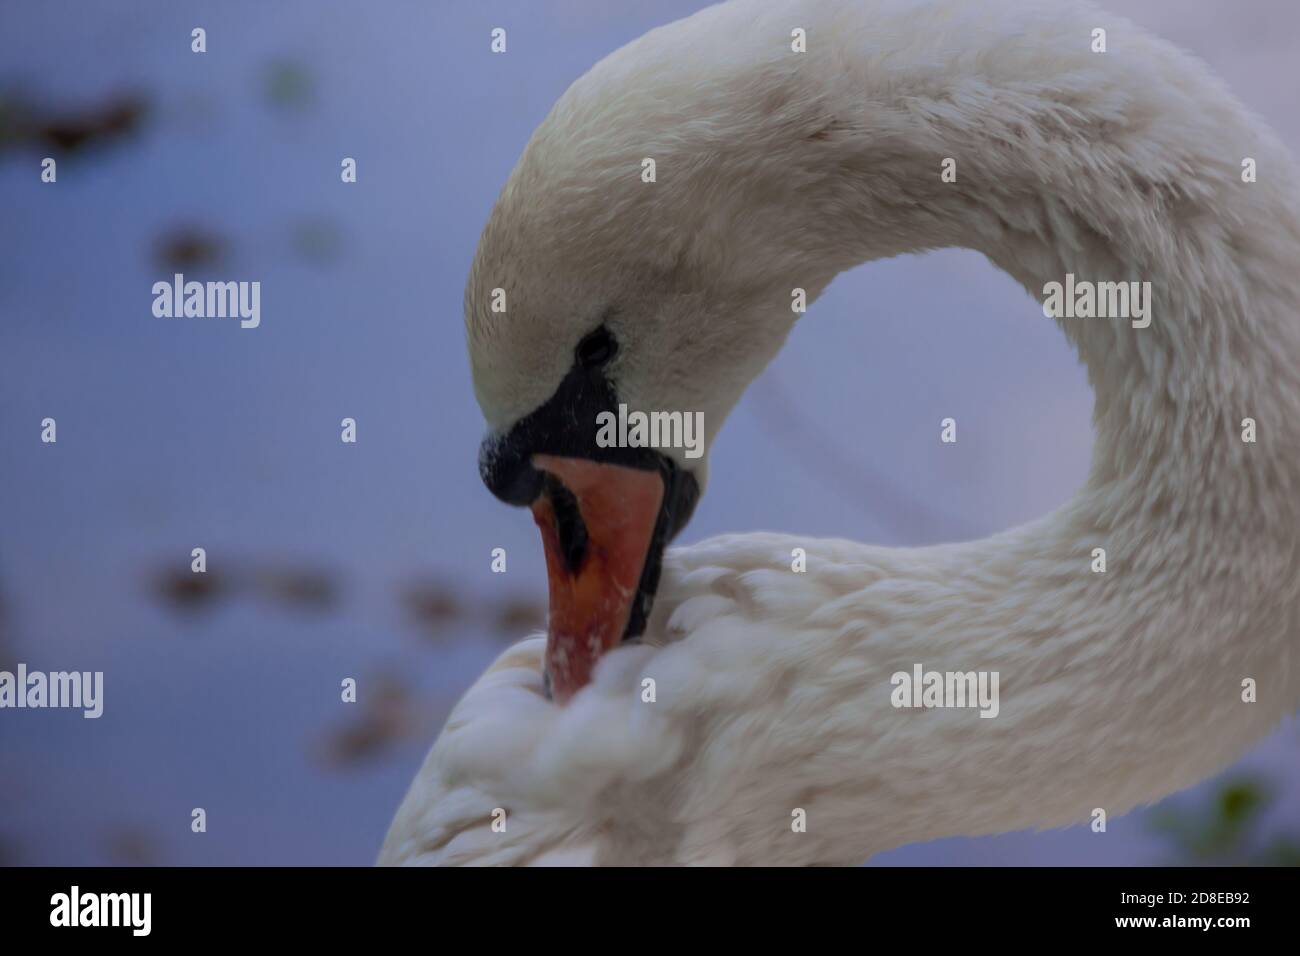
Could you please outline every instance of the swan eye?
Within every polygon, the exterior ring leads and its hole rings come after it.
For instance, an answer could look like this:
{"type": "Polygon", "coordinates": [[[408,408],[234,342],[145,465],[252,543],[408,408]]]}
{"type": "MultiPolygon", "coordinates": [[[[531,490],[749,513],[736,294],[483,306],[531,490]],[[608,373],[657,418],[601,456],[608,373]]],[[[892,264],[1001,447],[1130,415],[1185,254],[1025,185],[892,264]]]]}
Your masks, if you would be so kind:
{"type": "Polygon", "coordinates": [[[577,346],[575,353],[577,362],[588,368],[594,368],[602,366],[612,359],[617,351],[617,343],[607,328],[603,325],[584,337],[577,346]]]}

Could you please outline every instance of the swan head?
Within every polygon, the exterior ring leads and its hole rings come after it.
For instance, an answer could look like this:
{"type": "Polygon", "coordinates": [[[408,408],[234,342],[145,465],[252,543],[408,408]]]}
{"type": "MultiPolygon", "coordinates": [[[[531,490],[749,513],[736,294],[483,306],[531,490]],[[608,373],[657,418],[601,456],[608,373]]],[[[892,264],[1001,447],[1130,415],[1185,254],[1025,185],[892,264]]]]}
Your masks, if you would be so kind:
{"type": "MultiPolygon", "coordinates": [[[[801,286],[810,301],[834,275],[834,265],[807,269],[797,222],[792,233],[789,190],[801,187],[788,156],[772,156],[788,136],[770,138],[770,126],[798,113],[742,76],[720,75],[712,85],[679,74],[641,40],[608,58],[570,88],[532,137],[497,201],[480,241],[466,290],[466,329],[475,393],[489,428],[480,453],[480,471],[491,492],[510,504],[530,507],[543,535],[548,567],[550,611],[547,675],[553,696],[562,702],[585,684],[602,653],[642,632],[654,598],[663,547],[685,526],[706,483],[708,455],[718,430],[743,391],[779,350],[793,322],[792,289],[801,286]],[[675,104],[693,104],[702,121],[690,124],[675,104]],[[704,119],[731,116],[730,126],[704,119]]],[[[657,31],[645,38],[683,53],[657,31]]]]}

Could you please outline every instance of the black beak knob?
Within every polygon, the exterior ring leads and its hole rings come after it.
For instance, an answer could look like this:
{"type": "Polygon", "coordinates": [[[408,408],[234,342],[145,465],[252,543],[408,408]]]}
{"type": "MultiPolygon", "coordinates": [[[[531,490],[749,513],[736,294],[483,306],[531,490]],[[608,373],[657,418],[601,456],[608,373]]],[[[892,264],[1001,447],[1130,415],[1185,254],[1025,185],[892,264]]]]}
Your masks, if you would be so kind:
{"type": "Polygon", "coordinates": [[[508,436],[489,435],[480,446],[479,469],[482,480],[491,493],[505,503],[518,506],[529,506],[541,492],[544,475],[531,465],[531,451],[522,447],[508,436]]]}

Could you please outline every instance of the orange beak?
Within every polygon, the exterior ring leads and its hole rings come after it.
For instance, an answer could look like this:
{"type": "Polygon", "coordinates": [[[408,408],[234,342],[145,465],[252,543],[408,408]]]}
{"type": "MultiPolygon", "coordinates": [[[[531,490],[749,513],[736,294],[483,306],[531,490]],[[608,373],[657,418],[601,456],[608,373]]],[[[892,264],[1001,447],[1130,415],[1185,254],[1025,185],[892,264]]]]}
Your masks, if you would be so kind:
{"type": "Polygon", "coordinates": [[[547,487],[530,506],[541,533],[546,557],[550,609],[545,663],[553,698],[562,704],[589,682],[599,658],[621,640],[627,628],[650,549],[665,490],[659,472],[573,458],[538,454],[532,457],[532,466],[548,475],[547,487]]]}

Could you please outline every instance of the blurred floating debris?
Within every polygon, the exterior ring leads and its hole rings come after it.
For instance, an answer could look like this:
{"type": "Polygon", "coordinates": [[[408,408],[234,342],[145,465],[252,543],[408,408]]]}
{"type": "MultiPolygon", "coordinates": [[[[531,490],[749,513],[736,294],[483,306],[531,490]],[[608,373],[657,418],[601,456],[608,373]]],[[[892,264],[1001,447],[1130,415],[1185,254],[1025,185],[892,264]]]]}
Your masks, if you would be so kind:
{"type": "Polygon", "coordinates": [[[0,93],[0,149],[27,147],[65,154],[77,153],[89,147],[104,145],[132,136],[140,130],[148,111],[147,100],[138,94],[120,94],[97,106],[72,110],[64,110],[41,106],[19,93],[0,93]]]}
{"type": "Polygon", "coordinates": [[[312,75],[308,68],[299,62],[288,59],[280,59],[270,63],[265,72],[264,88],[267,99],[276,108],[291,110],[303,110],[311,106],[315,100],[315,83],[312,75]]]}
{"type": "MultiPolygon", "coordinates": [[[[150,576],[150,592],[163,604],[185,613],[209,609],[222,602],[249,597],[283,607],[315,613],[335,612],[342,603],[343,584],[338,574],[316,566],[284,563],[259,563],[243,565],[227,557],[222,560],[220,570],[211,564],[206,572],[194,573],[186,556],[162,567],[150,576]]],[[[545,600],[522,594],[474,601],[465,597],[455,584],[433,576],[410,579],[397,593],[406,617],[429,643],[436,643],[450,636],[458,626],[472,624],[486,636],[496,636],[511,643],[545,627],[547,610],[545,600]]],[[[0,603],[0,639],[4,637],[3,607],[0,603]]]]}
{"type": "Polygon", "coordinates": [[[1171,843],[1181,863],[1227,865],[1300,865],[1300,842],[1287,834],[1277,834],[1266,837],[1259,833],[1259,824],[1276,798],[1276,789],[1263,777],[1238,777],[1221,785],[1214,794],[1208,807],[1189,809],[1179,806],[1163,806],[1149,816],[1151,830],[1171,843]]]}
{"type": "Polygon", "coordinates": [[[126,826],[118,828],[109,834],[106,849],[114,865],[137,866],[155,866],[161,861],[161,855],[156,842],[148,833],[137,827],[126,826]]]}
{"type": "Polygon", "coordinates": [[[260,572],[257,577],[257,584],[264,595],[281,604],[316,611],[327,610],[337,602],[338,588],[334,577],[324,571],[308,569],[273,569],[260,572]]]}
{"type": "Polygon", "coordinates": [[[463,619],[465,612],[460,600],[449,586],[433,580],[426,580],[413,583],[404,588],[401,595],[401,601],[409,616],[418,624],[436,634],[453,622],[463,619]]]}
{"type": "Polygon", "coordinates": [[[515,597],[504,600],[497,608],[494,625],[498,633],[509,640],[519,640],[527,632],[540,630],[546,628],[547,610],[544,602],[525,597],[515,597]]]}
{"type": "Polygon", "coordinates": [[[155,242],[155,255],[158,262],[164,268],[181,271],[216,265],[225,257],[227,244],[222,238],[199,227],[186,226],[176,228],[160,236],[155,242]]]}
{"type": "Polygon", "coordinates": [[[327,735],[317,750],[317,758],[321,764],[333,770],[373,761],[399,744],[411,741],[426,741],[432,730],[430,715],[417,705],[407,685],[398,677],[388,672],[357,680],[357,703],[342,705],[355,711],[357,716],[350,722],[327,735]]]}
{"type": "Polygon", "coordinates": [[[294,249],[303,259],[318,264],[327,264],[338,259],[343,247],[342,235],[338,227],[331,219],[306,219],[294,225],[292,233],[292,244],[294,249]]]}
{"type": "Polygon", "coordinates": [[[338,602],[341,588],[335,575],[323,569],[283,564],[221,571],[212,568],[202,573],[192,572],[187,558],[176,562],[175,566],[165,567],[153,576],[152,592],[164,603],[184,612],[210,608],[218,602],[249,595],[286,607],[317,612],[332,609],[338,602]]]}
{"type": "Polygon", "coordinates": [[[430,577],[410,583],[401,591],[400,599],[410,619],[419,626],[430,640],[436,641],[443,638],[454,625],[480,622],[487,626],[479,627],[511,642],[521,639],[528,633],[543,629],[546,623],[547,610],[545,601],[523,594],[477,601],[470,605],[458,594],[455,585],[430,577]]]}
{"type": "Polygon", "coordinates": [[[190,570],[188,564],[183,560],[178,562],[177,567],[164,570],[154,576],[153,593],[163,602],[181,611],[194,611],[209,608],[216,600],[229,598],[231,590],[224,575],[214,571],[196,573],[190,570]]]}

